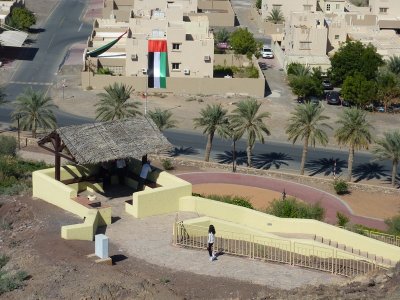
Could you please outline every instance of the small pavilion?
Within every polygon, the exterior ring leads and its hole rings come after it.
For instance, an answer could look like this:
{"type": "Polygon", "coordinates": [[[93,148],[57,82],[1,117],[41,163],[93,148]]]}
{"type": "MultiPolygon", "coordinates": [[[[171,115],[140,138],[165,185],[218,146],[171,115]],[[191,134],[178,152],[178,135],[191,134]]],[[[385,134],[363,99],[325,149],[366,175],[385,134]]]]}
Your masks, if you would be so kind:
{"type": "Polygon", "coordinates": [[[55,179],[60,181],[61,157],[79,165],[95,164],[122,159],[136,159],[141,160],[143,156],[151,153],[158,154],[169,150],[173,147],[150,118],[146,116],[135,116],[134,118],[87,124],[62,127],[55,130],[38,141],[38,145],[54,154],[55,158],[55,179]]]}

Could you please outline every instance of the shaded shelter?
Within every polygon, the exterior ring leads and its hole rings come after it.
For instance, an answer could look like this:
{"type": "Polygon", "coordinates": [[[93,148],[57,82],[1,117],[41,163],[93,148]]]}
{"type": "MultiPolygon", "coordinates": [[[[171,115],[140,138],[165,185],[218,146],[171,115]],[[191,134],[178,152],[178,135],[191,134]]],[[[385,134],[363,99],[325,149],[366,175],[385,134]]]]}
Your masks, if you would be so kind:
{"type": "Polygon", "coordinates": [[[55,155],[55,179],[60,181],[60,161],[61,157],[65,158],[80,165],[100,163],[120,159],[127,159],[132,158],[141,160],[142,156],[151,153],[156,154],[170,150],[172,146],[150,118],[146,116],[136,116],[135,118],[96,123],[92,123],[62,127],[55,130],[37,142],[39,146],[51,152],[55,155]]]}

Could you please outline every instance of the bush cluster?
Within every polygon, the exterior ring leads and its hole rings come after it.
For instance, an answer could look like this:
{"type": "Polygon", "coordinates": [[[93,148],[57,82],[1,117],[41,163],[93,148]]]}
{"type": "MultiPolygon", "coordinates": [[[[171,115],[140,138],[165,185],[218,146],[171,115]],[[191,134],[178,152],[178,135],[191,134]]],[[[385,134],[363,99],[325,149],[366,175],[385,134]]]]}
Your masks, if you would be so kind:
{"type": "Polygon", "coordinates": [[[200,194],[193,193],[193,196],[196,196],[210,199],[230,204],[244,207],[252,209],[254,209],[248,198],[235,195],[218,195],[212,194],[208,195],[200,194]]]}
{"type": "Polygon", "coordinates": [[[341,195],[349,193],[349,187],[347,182],[341,179],[338,179],[334,181],[333,186],[335,190],[338,195],[341,195]]]}
{"type": "Polygon", "coordinates": [[[19,193],[23,191],[31,186],[31,173],[36,170],[45,168],[48,166],[43,162],[25,161],[13,156],[0,156],[0,195],[14,195],[19,193]]]}
{"type": "Polygon", "coordinates": [[[162,161],[162,165],[165,170],[170,170],[174,169],[174,167],[172,161],[169,159],[163,159],[162,161]]]}
{"type": "Polygon", "coordinates": [[[397,215],[389,219],[385,220],[385,222],[388,226],[388,233],[391,234],[396,235],[400,235],[400,215],[397,215]]]}
{"type": "Polygon", "coordinates": [[[258,70],[254,65],[250,65],[246,67],[226,66],[217,65],[215,66],[214,67],[214,77],[220,77],[220,78],[228,75],[232,77],[239,78],[258,78],[259,76],[258,70]]]}
{"type": "Polygon", "coordinates": [[[336,213],[337,221],[337,225],[340,226],[344,227],[348,224],[349,220],[349,216],[348,218],[346,215],[339,212],[336,213]]]}
{"type": "Polygon", "coordinates": [[[297,218],[310,219],[323,220],[325,214],[325,210],[319,203],[315,204],[308,204],[298,201],[294,198],[289,197],[282,200],[274,200],[269,207],[266,212],[270,214],[274,215],[278,217],[289,218],[297,218]]]}
{"type": "Polygon", "coordinates": [[[18,271],[14,274],[10,274],[2,268],[8,263],[9,259],[9,257],[5,255],[0,255],[0,295],[1,295],[7,292],[17,289],[23,285],[23,281],[27,279],[28,278],[28,274],[26,272],[22,271],[18,271]]]}
{"type": "Polygon", "coordinates": [[[0,136],[0,156],[7,155],[11,156],[15,156],[16,154],[17,145],[17,141],[14,137],[10,136],[0,136]]]}

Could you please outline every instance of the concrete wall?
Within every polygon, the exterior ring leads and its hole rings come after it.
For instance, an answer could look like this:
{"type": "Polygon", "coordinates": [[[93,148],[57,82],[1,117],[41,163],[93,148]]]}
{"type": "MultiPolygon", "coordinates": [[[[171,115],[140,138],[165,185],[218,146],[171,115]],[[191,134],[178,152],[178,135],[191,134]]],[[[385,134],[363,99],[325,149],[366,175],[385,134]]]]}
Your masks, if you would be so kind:
{"type": "MultiPolygon", "coordinates": [[[[190,94],[222,94],[231,93],[242,94],[257,97],[264,97],[265,89],[265,79],[263,74],[258,65],[256,58],[254,56],[251,61],[258,70],[260,78],[213,78],[167,77],[167,88],[162,90],[156,89],[149,89],[150,92],[155,91],[190,94]]],[[[85,71],[81,73],[82,87],[86,88],[90,86],[95,89],[101,89],[115,82],[130,85],[134,87],[136,91],[142,92],[146,91],[147,77],[131,76],[132,77],[122,76],[100,75],[85,71]]],[[[246,57],[233,55],[215,55],[213,65],[233,65],[238,66],[249,65],[250,63],[246,57]]],[[[103,67],[109,67],[107,59],[101,59],[103,67]]]]}
{"type": "Polygon", "coordinates": [[[388,19],[395,18],[400,16],[400,1],[396,0],[369,0],[369,2],[370,12],[377,15],[380,20],[384,19],[388,19]],[[387,8],[387,13],[381,10],[385,8],[387,8]]]}
{"type": "Polygon", "coordinates": [[[262,0],[261,14],[264,21],[267,18],[274,7],[278,8],[279,7],[286,21],[289,19],[292,12],[302,12],[309,8],[308,11],[315,12],[316,8],[317,0],[262,0]]]}
{"type": "MultiPolygon", "coordinates": [[[[89,240],[93,240],[93,234],[96,230],[97,226],[101,226],[111,224],[111,207],[104,207],[95,209],[91,209],[71,199],[77,197],[77,190],[80,189],[76,186],[68,186],[54,179],[54,168],[48,168],[50,169],[39,170],[32,173],[32,185],[33,197],[37,197],[49,203],[57,206],[82,218],[86,218],[85,223],[62,227],[62,237],[67,239],[71,238],[76,239],[89,240]],[[93,233],[89,238],[89,232],[93,233]]],[[[80,178],[83,176],[88,176],[95,170],[91,168],[69,166],[65,166],[61,168],[61,180],[80,178]]]]}
{"type": "Polygon", "coordinates": [[[235,14],[229,0],[223,1],[203,0],[199,0],[198,4],[198,8],[201,12],[192,15],[204,15],[208,17],[209,21],[211,27],[220,27],[218,26],[227,27],[231,27],[235,26],[235,14]]]}

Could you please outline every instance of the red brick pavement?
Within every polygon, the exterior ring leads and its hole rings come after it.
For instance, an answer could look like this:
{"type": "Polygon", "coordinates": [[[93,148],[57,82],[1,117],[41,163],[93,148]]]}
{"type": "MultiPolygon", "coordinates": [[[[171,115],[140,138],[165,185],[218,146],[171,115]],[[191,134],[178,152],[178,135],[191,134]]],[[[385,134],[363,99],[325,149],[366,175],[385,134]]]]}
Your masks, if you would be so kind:
{"type": "Polygon", "coordinates": [[[356,215],[348,205],[348,204],[336,196],[315,188],[292,182],[277,179],[258,176],[235,173],[203,172],[196,172],[194,173],[189,173],[177,174],[177,176],[193,184],[212,183],[225,183],[249,186],[256,187],[281,192],[285,191],[287,195],[293,196],[309,203],[320,203],[322,207],[324,207],[326,211],[325,221],[331,224],[336,224],[336,215],[337,211],[344,213],[349,216],[352,223],[361,224],[372,228],[376,228],[381,230],[385,230],[386,226],[383,220],[356,215]]]}

